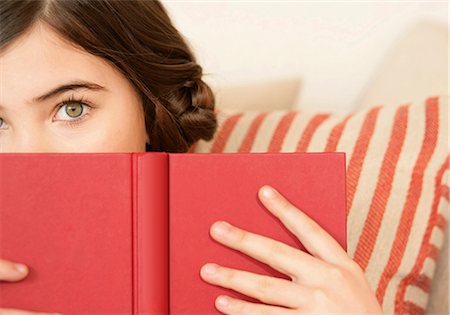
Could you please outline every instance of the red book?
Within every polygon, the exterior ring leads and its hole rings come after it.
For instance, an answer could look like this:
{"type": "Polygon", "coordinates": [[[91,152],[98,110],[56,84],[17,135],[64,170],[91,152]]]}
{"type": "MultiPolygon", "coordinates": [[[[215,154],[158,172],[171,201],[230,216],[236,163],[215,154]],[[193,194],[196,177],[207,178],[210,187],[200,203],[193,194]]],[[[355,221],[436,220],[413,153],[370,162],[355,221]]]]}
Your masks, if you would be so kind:
{"type": "Polygon", "coordinates": [[[225,220],[241,228],[278,240],[305,250],[301,244],[259,200],[257,194],[260,187],[266,184],[273,186],[296,206],[313,218],[346,249],[346,214],[345,153],[182,153],[149,152],[141,153],[0,153],[0,258],[28,264],[30,271],[27,277],[18,282],[0,282],[0,307],[75,314],[219,314],[214,305],[215,298],[221,293],[255,302],[256,300],[233,291],[208,284],[200,278],[199,270],[206,262],[214,262],[228,267],[290,279],[267,265],[218,243],[209,236],[210,227],[215,221],[225,220]]]}

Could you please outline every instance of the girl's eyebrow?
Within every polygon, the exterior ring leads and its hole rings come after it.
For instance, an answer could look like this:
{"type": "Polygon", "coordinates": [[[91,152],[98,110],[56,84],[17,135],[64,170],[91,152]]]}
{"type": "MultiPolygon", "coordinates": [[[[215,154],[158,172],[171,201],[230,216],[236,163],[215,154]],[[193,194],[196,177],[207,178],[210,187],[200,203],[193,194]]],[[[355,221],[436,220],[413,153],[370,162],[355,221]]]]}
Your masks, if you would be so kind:
{"type": "Polygon", "coordinates": [[[57,87],[48,92],[41,96],[33,98],[32,102],[42,102],[50,98],[69,90],[73,90],[86,89],[97,91],[97,90],[101,90],[108,91],[108,89],[102,86],[92,82],[78,80],[76,81],[72,81],[66,84],[57,87]]]}
{"type": "MultiPolygon", "coordinates": [[[[72,81],[65,84],[57,87],[48,92],[41,96],[33,98],[31,102],[41,102],[69,90],[75,90],[86,89],[96,91],[109,91],[108,89],[102,86],[92,82],[79,80],[75,80],[77,81],[72,81]]],[[[0,103],[0,109],[4,109],[4,108],[0,103]]]]}

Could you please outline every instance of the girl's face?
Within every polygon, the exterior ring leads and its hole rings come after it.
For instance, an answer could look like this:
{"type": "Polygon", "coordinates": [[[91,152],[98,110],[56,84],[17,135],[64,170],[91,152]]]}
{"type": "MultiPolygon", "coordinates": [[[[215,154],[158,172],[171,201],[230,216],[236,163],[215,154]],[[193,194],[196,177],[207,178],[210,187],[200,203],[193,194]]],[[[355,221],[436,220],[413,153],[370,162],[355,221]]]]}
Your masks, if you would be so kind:
{"type": "Polygon", "coordinates": [[[143,108],[138,94],[129,81],[117,70],[101,58],[76,49],[62,40],[44,24],[36,24],[31,31],[21,37],[4,51],[0,51],[0,152],[145,152],[145,144],[148,139],[146,132],[143,108]]]}

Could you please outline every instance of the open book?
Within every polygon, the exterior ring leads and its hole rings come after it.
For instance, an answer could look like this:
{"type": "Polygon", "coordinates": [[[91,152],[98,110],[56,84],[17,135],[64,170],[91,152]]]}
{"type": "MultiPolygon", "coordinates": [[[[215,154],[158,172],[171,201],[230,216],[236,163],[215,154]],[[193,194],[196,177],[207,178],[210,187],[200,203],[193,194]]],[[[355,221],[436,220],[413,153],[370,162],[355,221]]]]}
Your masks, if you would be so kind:
{"type": "Polygon", "coordinates": [[[224,266],[289,279],[289,277],[248,256],[217,243],[209,235],[210,226],[216,221],[225,220],[243,229],[270,237],[305,250],[298,240],[259,201],[257,193],[261,186],[268,184],[274,187],[297,207],[314,219],[346,249],[346,210],[345,153],[182,153],[149,152],[141,153],[0,153],[0,258],[27,264],[30,270],[28,277],[19,282],[0,282],[0,306],[30,310],[79,314],[219,314],[213,303],[218,294],[226,294],[249,301],[259,302],[242,294],[206,283],[200,277],[200,269],[205,263],[214,262],[224,266]]]}

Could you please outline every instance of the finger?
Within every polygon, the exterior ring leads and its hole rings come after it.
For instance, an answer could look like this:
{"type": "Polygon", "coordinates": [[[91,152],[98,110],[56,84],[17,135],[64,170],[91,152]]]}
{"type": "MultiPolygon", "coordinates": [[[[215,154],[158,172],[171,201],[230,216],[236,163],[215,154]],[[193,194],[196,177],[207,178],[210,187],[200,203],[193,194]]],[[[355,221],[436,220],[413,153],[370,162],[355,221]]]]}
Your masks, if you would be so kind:
{"type": "Polygon", "coordinates": [[[0,308],[0,315],[63,315],[59,313],[51,313],[35,312],[22,310],[7,308],[0,308]]]}
{"type": "Polygon", "coordinates": [[[272,314],[277,315],[294,315],[298,314],[298,311],[286,308],[249,302],[238,299],[232,298],[228,296],[221,295],[216,299],[215,304],[216,308],[221,312],[225,314],[233,315],[242,314],[249,315],[247,314],[256,315],[268,315],[272,314]]]}
{"type": "Polygon", "coordinates": [[[268,185],[263,185],[258,193],[259,197],[267,209],[281,220],[281,221],[301,242],[308,251],[313,255],[327,262],[341,266],[346,266],[350,263],[350,259],[345,251],[337,241],[316,222],[292,204],[274,188],[268,185]],[[265,197],[265,191],[273,191],[273,197],[265,197]]]}
{"type": "Polygon", "coordinates": [[[326,263],[312,256],[307,253],[276,240],[241,229],[223,221],[219,221],[212,224],[210,232],[212,237],[220,243],[237,250],[268,265],[282,273],[286,274],[295,282],[299,281],[300,283],[308,285],[316,285],[324,282],[324,277],[328,267],[326,263]]]}
{"type": "Polygon", "coordinates": [[[209,283],[223,287],[228,288],[259,300],[265,303],[294,308],[306,303],[310,299],[310,291],[304,287],[287,280],[230,268],[225,267],[212,263],[204,265],[200,272],[203,279],[209,283]]]}
{"type": "Polygon", "coordinates": [[[17,281],[23,279],[28,273],[28,269],[26,265],[14,263],[6,260],[0,259],[0,280],[13,281],[17,281]]]}

